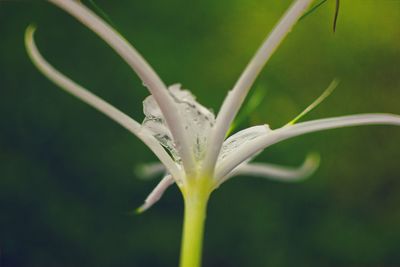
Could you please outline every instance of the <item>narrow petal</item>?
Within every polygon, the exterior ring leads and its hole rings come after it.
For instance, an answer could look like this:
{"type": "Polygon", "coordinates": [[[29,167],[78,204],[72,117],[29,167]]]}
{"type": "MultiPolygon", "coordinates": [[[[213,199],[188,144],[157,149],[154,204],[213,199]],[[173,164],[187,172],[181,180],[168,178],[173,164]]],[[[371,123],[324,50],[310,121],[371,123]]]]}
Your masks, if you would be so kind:
{"type": "Polygon", "coordinates": [[[314,0],[296,0],[292,6],[287,11],[271,33],[266,39],[247,66],[236,83],[232,91],[230,91],[224,101],[216,120],[216,124],[211,134],[208,146],[208,153],[204,165],[205,170],[212,170],[214,167],[224,139],[226,134],[229,129],[232,122],[244,100],[250,88],[260,72],[269,59],[280,44],[290,31],[295,24],[311,3],[314,0]]]}
{"type": "Polygon", "coordinates": [[[260,163],[244,163],[240,165],[230,173],[226,176],[218,181],[220,185],[227,180],[235,176],[241,175],[246,176],[253,176],[271,179],[286,182],[295,182],[300,181],[311,176],[315,172],[319,165],[320,158],[318,154],[312,154],[308,155],[306,159],[301,166],[296,168],[290,167],[284,167],[272,164],[260,163]]]}
{"type": "Polygon", "coordinates": [[[34,41],[34,28],[30,26],[27,29],[25,35],[25,45],[30,58],[37,68],[49,79],[61,88],[86,103],[98,110],[118,123],[136,136],[145,143],[168,169],[169,172],[173,174],[176,179],[181,179],[182,177],[180,170],[177,167],[175,163],[154,137],[142,128],[140,124],[116,108],[68,78],[53,67],[44,59],[38,50],[34,41]]]}
{"type": "Polygon", "coordinates": [[[353,115],[338,117],[315,120],[296,124],[291,126],[286,126],[270,132],[253,140],[233,153],[223,161],[218,164],[217,173],[216,177],[221,177],[227,174],[240,164],[245,161],[253,155],[269,146],[284,140],[304,134],[323,130],[353,126],[368,125],[393,125],[400,126],[400,116],[391,114],[361,114],[359,115],[353,115]]]}
{"type": "Polygon", "coordinates": [[[171,175],[166,175],[153,190],[145,200],[144,204],[137,209],[136,211],[137,213],[141,213],[145,211],[155,204],[162,196],[168,187],[170,187],[173,183],[174,185],[174,180],[171,175]]]}
{"type": "Polygon", "coordinates": [[[164,83],[152,68],[140,54],[115,30],[89,9],[80,2],[71,0],[47,0],[69,13],[103,39],[108,44],[126,61],[142,80],[144,85],[147,87],[156,100],[162,111],[176,143],[181,156],[185,169],[189,174],[194,172],[195,166],[193,156],[189,148],[189,141],[183,125],[181,117],[164,83]]]}

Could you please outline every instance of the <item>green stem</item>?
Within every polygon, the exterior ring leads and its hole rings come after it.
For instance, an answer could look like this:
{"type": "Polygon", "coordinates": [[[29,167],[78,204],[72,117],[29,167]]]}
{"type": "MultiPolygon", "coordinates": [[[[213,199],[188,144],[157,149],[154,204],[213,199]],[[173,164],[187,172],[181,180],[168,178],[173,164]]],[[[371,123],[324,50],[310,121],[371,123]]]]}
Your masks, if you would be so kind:
{"type": "Polygon", "coordinates": [[[180,261],[180,267],[200,267],[201,265],[202,247],[207,204],[210,192],[209,190],[204,190],[205,188],[199,184],[190,188],[193,190],[188,190],[184,196],[185,207],[184,212],[184,217],[182,243],[180,261]]]}

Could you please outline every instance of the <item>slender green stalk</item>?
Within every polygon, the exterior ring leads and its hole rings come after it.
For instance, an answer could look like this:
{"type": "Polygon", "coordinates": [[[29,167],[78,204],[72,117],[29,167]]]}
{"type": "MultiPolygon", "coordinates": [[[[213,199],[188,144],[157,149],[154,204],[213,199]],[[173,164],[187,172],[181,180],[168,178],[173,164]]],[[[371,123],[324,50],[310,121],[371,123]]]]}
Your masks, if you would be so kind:
{"type": "Polygon", "coordinates": [[[184,217],[182,243],[180,261],[180,267],[200,267],[201,263],[204,229],[208,199],[211,192],[210,188],[207,184],[208,179],[197,179],[196,183],[188,186],[187,191],[183,193],[185,205],[184,212],[184,217]]]}

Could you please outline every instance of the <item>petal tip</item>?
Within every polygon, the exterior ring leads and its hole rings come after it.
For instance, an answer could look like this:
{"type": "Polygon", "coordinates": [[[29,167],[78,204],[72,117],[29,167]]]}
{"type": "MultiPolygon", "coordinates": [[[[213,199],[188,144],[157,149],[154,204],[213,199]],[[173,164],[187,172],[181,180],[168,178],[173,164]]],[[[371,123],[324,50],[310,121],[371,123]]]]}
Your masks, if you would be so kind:
{"type": "Polygon", "coordinates": [[[37,28],[36,24],[32,23],[28,25],[25,32],[26,34],[31,33],[33,33],[36,29],[37,28]]]}
{"type": "Polygon", "coordinates": [[[140,215],[146,211],[148,209],[144,206],[146,205],[144,203],[143,205],[135,209],[134,213],[137,215],[140,215]]]}
{"type": "Polygon", "coordinates": [[[25,31],[24,38],[25,36],[25,43],[27,47],[29,47],[33,40],[34,34],[36,30],[36,24],[32,24],[34,23],[28,25],[25,31]]]}
{"type": "Polygon", "coordinates": [[[320,164],[321,158],[320,154],[317,152],[312,152],[307,155],[306,159],[303,164],[303,170],[305,170],[304,175],[302,180],[306,179],[310,177],[315,173],[318,168],[320,164]]]}

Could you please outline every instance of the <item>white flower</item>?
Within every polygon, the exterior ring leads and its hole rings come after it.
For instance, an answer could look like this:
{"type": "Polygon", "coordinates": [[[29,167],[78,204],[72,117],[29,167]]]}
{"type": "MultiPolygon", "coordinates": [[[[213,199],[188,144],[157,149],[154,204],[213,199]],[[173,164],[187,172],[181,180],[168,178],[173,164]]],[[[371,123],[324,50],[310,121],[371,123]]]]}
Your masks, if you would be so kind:
{"type": "MultiPolygon", "coordinates": [[[[296,0],[288,10],[248,64],[232,90],[227,95],[217,116],[196,101],[195,97],[187,90],[182,89],[178,84],[167,87],[140,54],[117,32],[91,11],[78,1],[68,0],[48,0],[69,13],[93,31],[107,43],[130,65],[152,94],[143,101],[145,118],[142,124],[136,121],[74,82],[53,68],[39,53],[33,39],[34,28],[29,27],[26,32],[26,46],[31,59],[41,72],[63,89],[102,112],[120,124],[144,142],[162,163],[143,167],[142,171],[150,175],[165,172],[165,176],[146,200],[140,211],[147,209],[156,202],[170,185],[176,183],[184,195],[188,193],[188,187],[200,181],[206,181],[211,191],[230,178],[236,175],[249,175],[272,178],[284,181],[294,181],[309,176],[318,166],[319,158],[314,155],[309,156],[300,168],[286,168],[262,163],[249,163],[256,155],[272,144],[306,133],[335,128],[371,124],[385,124],[400,125],[400,116],[388,114],[366,114],[329,118],[300,123],[295,123],[298,118],[283,127],[271,130],[268,125],[254,126],[240,131],[226,139],[226,135],[248,92],[259,73],[279,45],[313,0],[296,0]]],[[[334,82],[326,92],[304,111],[301,116],[310,110],[325,98],[334,87],[334,82]]]]}

